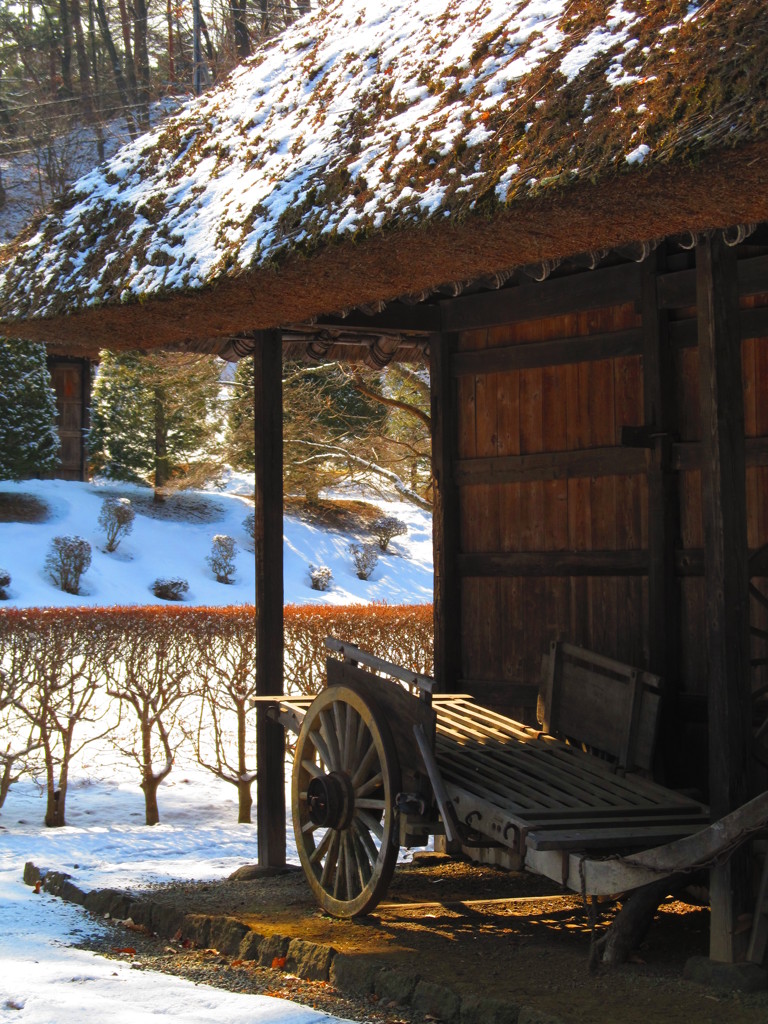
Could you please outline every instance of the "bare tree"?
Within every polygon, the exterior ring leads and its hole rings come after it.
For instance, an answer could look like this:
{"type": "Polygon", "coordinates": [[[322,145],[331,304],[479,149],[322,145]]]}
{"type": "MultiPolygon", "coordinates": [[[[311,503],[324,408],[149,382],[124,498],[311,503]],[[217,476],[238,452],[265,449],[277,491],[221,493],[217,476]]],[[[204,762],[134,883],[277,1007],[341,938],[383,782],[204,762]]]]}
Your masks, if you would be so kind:
{"type": "Polygon", "coordinates": [[[256,777],[255,764],[255,729],[249,729],[248,717],[255,694],[255,648],[250,614],[239,609],[229,609],[229,615],[221,612],[207,619],[198,618],[197,635],[197,670],[201,685],[196,726],[188,732],[199,763],[218,778],[236,787],[238,794],[238,823],[251,823],[251,786],[256,777]]]}
{"type": "Polygon", "coordinates": [[[131,620],[130,627],[121,630],[119,620],[115,619],[112,624],[116,635],[120,637],[116,654],[105,666],[107,694],[119,701],[123,712],[133,723],[126,735],[115,734],[113,741],[120,752],[138,765],[145,802],[145,819],[147,826],[156,824],[160,821],[157,795],[159,786],[171,772],[177,749],[183,738],[180,721],[185,702],[193,694],[191,648],[180,628],[169,624],[167,611],[159,608],[157,617],[147,616],[139,622],[131,620]]]}
{"type": "Polygon", "coordinates": [[[16,705],[26,720],[32,741],[40,746],[45,774],[46,800],[45,824],[51,828],[66,825],[66,804],[70,767],[73,760],[87,745],[103,738],[114,726],[109,707],[97,702],[103,657],[103,632],[80,629],[74,615],[46,615],[40,611],[33,620],[18,619],[14,637],[24,662],[27,686],[16,705]]]}
{"type": "Polygon", "coordinates": [[[11,632],[3,629],[2,660],[0,667],[0,808],[2,808],[11,786],[25,773],[33,771],[32,758],[42,745],[35,722],[27,716],[25,709],[29,704],[28,692],[32,686],[25,669],[26,661],[25,657],[27,644],[15,642],[11,632]]]}

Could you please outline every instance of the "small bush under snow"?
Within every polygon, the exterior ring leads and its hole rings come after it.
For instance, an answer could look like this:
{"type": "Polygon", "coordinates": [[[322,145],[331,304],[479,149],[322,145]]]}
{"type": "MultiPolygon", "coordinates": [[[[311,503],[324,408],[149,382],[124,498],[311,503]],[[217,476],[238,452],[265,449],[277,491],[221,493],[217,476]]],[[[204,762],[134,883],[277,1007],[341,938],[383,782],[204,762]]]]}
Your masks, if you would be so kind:
{"type": "Polygon", "coordinates": [[[348,547],[352,555],[356,574],[359,579],[368,580],[372,574],[376,566],[378,559],[378,553],[375,545],[371,544],[360,545],[353,543],[348,547]]]}
{"type": "Polygon", "coordinates": [[[50,549],[45,560],[45,569],[55,586],[67,593],[75,595],[79,594],[81,576],[89,569],[91,562],[91,545],[85,540],[78,536],[58,536],[53,538],[50,549]]]}
{"type": "Polygon", "coordinates": [[[155,596],[165,600],[178,601],[183,600],[185,595],[189,590],[189,584],[187,580],[179,577],[163,577],[155,579],[151,588],[155,596]]]}

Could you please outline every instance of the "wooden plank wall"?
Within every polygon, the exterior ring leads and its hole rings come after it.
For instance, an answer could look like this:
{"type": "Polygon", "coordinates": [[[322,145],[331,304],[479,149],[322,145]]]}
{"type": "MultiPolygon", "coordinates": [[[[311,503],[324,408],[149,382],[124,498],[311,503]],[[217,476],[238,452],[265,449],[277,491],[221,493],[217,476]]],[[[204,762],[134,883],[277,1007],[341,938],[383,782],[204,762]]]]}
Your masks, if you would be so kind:
{"type": "MultiPolygon", "coordinates": [[[[514,295],[503,296],[506,323],[497,325],[476,296],[460,316],[482,322],[457,331],[452,366],[455,388],[454,480],[458,488],[461,667],[458,685],[489,706],[532,721],[542,656],[552,639],[563,638],[650,669],[648,568],[649,562],[648,481],[655,424],[646,422],[643,346],[647,338],[642,319],[642,264],[589,272],[583,299],[572,280],[520,287],[520,314],[516,317],[514,295]]],[[[680,593],[679,677],[673,685],[687,694],[706,694],[706,669],[701,502],[699,393],[693,253],[679,253],[659,262],[658,305],[667,326],[674,383],[670,451],[677,482],[680,529],[675,560],[680,593]]],[[[744,246],[740,271],[747,445],[748,539],[751,551],[768,542],[768,259],[744,246]]],[[[756,624],[768,632],[768,609],[752,601],[756,624]]],[[[768,594],[768,560],[754,582],[768,594]]],[[[765,657],[768,641],[755,639],[755,653],[765,657]]],[[[765,668],[755,668],[755,683],[768,681],[765,668]]]]}
{"type": "Polygon", "coordinates": [[[470,475],[493,474],[494,466],[477,461],[509,456],[536,456],[552,453],[600,451],[607,462],[618,455],[622,428],[643,423],[643,371],[641,354],[578,360],[579,339],[622,332],[641,326],[634,303],[462,332],[458,350],[475,352],[566,339],[574,356],[560,354],[563,364],[490,373],[461,374],[458,378],[459,419],[457,444],[462,554],[489,557],[463,560],[462,599],[462,676],[482,702],[514,712],[530,714],[539,680],[540,659],[551,639],[566,638],[626,661],[642,661],[646,597],[645,579],[635,573],[587,575],[588,555],[571,575],[556,556],[642,551],[647,547],[646,486],[644,473],[601,473],[587,465],[585,476],[555,469],[544,460],[508,466],[504,482],[473,482],[470,475]],[[508,707],[509,683],[528,685],[530,692],[519,706],[508,707]],[[496,558],[496,553],[529,555],[528,561],[496,558]]]}

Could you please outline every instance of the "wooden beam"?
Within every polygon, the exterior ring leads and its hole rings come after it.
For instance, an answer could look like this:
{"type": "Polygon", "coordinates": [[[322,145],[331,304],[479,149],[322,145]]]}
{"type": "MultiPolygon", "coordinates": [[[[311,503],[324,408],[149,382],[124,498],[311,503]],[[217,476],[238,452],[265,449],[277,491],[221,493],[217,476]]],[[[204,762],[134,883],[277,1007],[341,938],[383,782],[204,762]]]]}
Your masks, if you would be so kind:
{"type": "Polygon", "coordinates": [[[641,329],[629,329],[619,331],[554,339],[547,341],[520,344],[506,347],[460,352],[455,355],[453,361],[453,372],[456,376],[503,372],[572,364],[641,354],[643,350],[643,337],[641,329]]]}
{"type": "MultiPolygon", "coordinates": [[[[702,431],[702,499],[705,551],[706,639],[709,669],[708,690],[709,718],[709,799],[714,821],[739,807],[748,800],[751,750],[750,707],[749,615],[743,388],[738,312],[738,283],[735,251],[726,246],[719,233],[700,241],[696,248],[696,275],[699,334],[699,389],[702,431]]],[[[710,958],[733,963],[745,953],[746,937],[736,933],[736,917],[750,909],[747,856],[740,854],[711,872],[710,889],[711,899],[710,958]]]]}
{"type": "MultiPolygon", "coordinates": [[[[673,444],[672,449],[673,468],[681,470],[696,470],[701,468],[702,460],[702,446],[700,442],[679,442],[673,444]]],[[[768,466],[768,437],[757,437],[745,438],[745,461],[747,466],[768,466]]]]}
{"type": "Polygon", "coordinates": [[[457,345],[455,334],[432,335],[430,346],[433,498],[434,632],[434,672],[437,691],[456,692],[461,661],[460,596],[455,556],[459,549],[459,505],[452,467],[456,449],[456,384],[451,375],[451,355],[457,345]]]}
{"type": "Polygon", "coordinates": [[[547,551],[525,552],[493,552],[460,554],[457,560],[460,576],[480,578],[604,576],[618,577],[644,575],[648,573],[648,553],[644,550],[626,550],[622,551],[547,551]]]}
{"type": "Polygon", "coordinates": [[[443,329],[447,331],[459,331],[538,318],[550,317],[640,301],[641,294],[639,265],[633,263],[590,271],[584,271],[542,282],[504,288],[497,291],[472,294],[440,302],[443,313],[443,329]]]}
{"type": "MultiPolygon", "coordinates": [[[[739,328],[742,341],[746,340],[763,338],[768,336],[768,307],[757,307],[755,308],[744,308],[739,311],[739,328]]],[[[696,319],[692,318],[670,322],[669,327],[670,344],[676,349],[695,348],[698,342],[698,327],[696,319]]]]}
{"type": "Polygon", "coordinates": [[[345,329],[359,329],[367,331],[385,330],[410,331],[420,333],[431,333],[440,329],[441,319],[440,308],[435,304],[422,302],[411,305],[394,301],[387,304],[381,312],[369,315],[358,309],[351,310],[346,316],[333,315],[320,317],[317,322],[318,328],[324,326],[345,329]]]}
{"type": "Polygon", "coordinates": [[[499,483],[516,483],[613,475],[634,475],[646,472],[648,457],[646,449],[614,446],[599,448],[507,456],[462,459],[456,461],[454,473],[456,484],[463,485],[499,483]]]}
{"type": "MultiPolygon", "coordinates": [[[[283,694],[283,565],[282,344],[280,331],[262,331],[254,334],[255,536],[256,691],[258,696],[283,694]]],[[[257,817],[259,866],[280,868],[286,861],[284,756],[285,746],[283,727],[268,718],[268,707],[261,702],[257,707],[257,817]]]]}
{"type": "MultiPolygon", "coordinates": [[[[659,280],[659,306],[663,309],[694,307],[697,302],[697,275],[695,269],[664,273],[659,280]]],[[[737,261],[738,294],[743,296],[768,292],[768,256],[758,256],[737,261]]]]}

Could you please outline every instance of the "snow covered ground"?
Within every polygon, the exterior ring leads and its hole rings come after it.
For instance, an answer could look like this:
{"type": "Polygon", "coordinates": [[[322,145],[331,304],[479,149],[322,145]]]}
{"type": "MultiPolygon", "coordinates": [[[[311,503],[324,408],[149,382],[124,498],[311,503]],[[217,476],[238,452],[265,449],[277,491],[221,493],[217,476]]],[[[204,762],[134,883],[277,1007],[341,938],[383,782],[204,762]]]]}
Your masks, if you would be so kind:
{"type": "MultiPolygon", "coordinates": [[[[253,481],[244,474],[229,473],[223,491],[183,492],[178,500],[192,503],[200,499],[200,519],[155,519],[151,513],[151,490],[126,484],[37,480],[18,483],[0,481],[0,493],[32,495],[51,507],[51,516],[41,523],[0,523],[0,567],[12,575],[6,607],[115,605],[165,603],[151,592],[152,581],[161,576],[183,576],[191,586],[184,603],[196,605],[224,605],[254,602],[254,558],[243,521],[254,506],[247,496],[253,494],[253,481]],[[80,535],[92,545],[92,565],[82,579],[81,595],[68,595],[55,587],[44,571],[44,562],[53,536],[80,535]],[[107,537],[97,522],[104,496],[115,493],[133,499],[137,513],[132,531],[112,554],[103,551],[107,537]],[[231,585],[218,583],[206,560],[216,533],[232,536],[237,544],[235,582],[231,585]]],[[[368,581],[356,578],[348,544],[361,538],[333,530],[327,530],[288,515],[284,521],[284,590],[286,603],[420,603],[432,601],[431,516],[404,502],[371,500],[382,507],[382,514],[393,515],[407,524],[409,532],[392,540],[368,581]],[[310,589],[308,565],[327,565],[333,572],[333,585],[325,593],[310,589]]]]}
{"type": "Polygon", "coordinates": [[[164,785],[164,822],[152,829],[143,825],[143,796],[133,780],[111,771],[109,780],[94,778],[82,764],[75,779],[69,827],[52,830],[42,828],[43,797],[30,780],[13,786],[0,819],[0,1021],[27,1024],[99,1024],[108,1018],[114,1024],[143,1024],[160,1020],[167,1024],[327,1024],[337,1019],[286,1001],[268,997],[235,994],[150,972],[132,970],[130,964],[106,959],[69,946],[110,927],[82,909],[22,884],[24,861],[71,873],[81,888],[126,887],[153,881],[224,877],[241,864],[254,861],[257,855],[256,826],[235,824],[238,811],[227,786],[194,771],[164,785]]]}
{"type": "MultiPolygon", "coordinates": [[[[286,1001],[251,995],[239,995],[144,971],[69,946],[107,926],[81,909],[22,884],[24,861],[71,873],[81,888],[120,887],[176,878],[220,878],[257,856],[256,826],[238,824],[234,789],[192,764],[178,765],[160,790],[162,823],[152,828],[143,825],[145,804],[131,765],[116,765],[91,745],[73,769],[68,796],[68,827],[52,830],[43,828],[44,796],[30,779],[14,785],[0,814],[0,1022],[26,1024],[99,1024],[107,1018],[115,1024],[219,1024],[322,1024],[336,1019],[286,1001]]],[[[0,491],[35,495],[53,509],[52,519],[37,523],[0,523],[0,566],[12,574],[9,598],[0,607],[157,603],[148,586],[157,575],[183,575],[191,582],[188,603],[227,604],[253,601],[253,561],[241,523],[248,511],[249,480],[232,477],[225,492],[205,494],[217,512],[204,522],[166,521],[138,514],[133,531],[112,556],[102,551],[104,536],[96,521],[107,486],[54,481],[1,482],[0,491]],[[44,575],[43,562],[52,536],[77,533],[93,545],[93,565],[83,579],[84,593],[74,598],[56,589],[44,575]],[[205,560],[214,533],[235,535],[239,545],[237,580],[231,587],[216,582],[205,560]]],[[[387,503],[382,510],[408,522],[408,534],[393,540],[369,581],[356,580],[348,550],[349,536],[285,517],[285,597],[287,602],[430,601],[432,596],[430,517],[401,503],[387,503]],[[307,569],[310,562],[331,566],[335,578],[332,589],[323,593],[310,590],[307,569]]]]}

